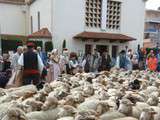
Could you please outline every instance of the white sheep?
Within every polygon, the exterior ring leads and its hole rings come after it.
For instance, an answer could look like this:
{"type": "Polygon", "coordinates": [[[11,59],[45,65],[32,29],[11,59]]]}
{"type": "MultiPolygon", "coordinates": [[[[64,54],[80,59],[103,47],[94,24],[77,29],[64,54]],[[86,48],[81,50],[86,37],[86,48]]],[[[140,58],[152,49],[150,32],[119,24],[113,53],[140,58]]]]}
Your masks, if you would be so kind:
{"type": "Polygon", "coordinates": [[[125,117],[125,115],[117,111],[113,111],[111,112],[107,112],[100,116],[100,120],[113,120],[119,118],[117,119],[125,117]]]}

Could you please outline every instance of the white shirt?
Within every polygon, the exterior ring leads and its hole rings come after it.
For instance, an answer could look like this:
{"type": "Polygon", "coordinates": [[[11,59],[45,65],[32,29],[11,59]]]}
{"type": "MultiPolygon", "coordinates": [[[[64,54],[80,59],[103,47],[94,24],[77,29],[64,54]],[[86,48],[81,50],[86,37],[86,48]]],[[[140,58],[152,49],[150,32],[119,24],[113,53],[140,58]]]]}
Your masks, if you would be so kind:
{"type": "MultiPolygon", "coordinates": [[[[38,59],[38,68],[40,72],[41,73],[42,73],[44,66],[43,62],[42,62],[41,58],[37,53],[38,59]]],[[[19,57],[18,63],[20,66],[24,66],[24,61],[23,57],[24,59],[23,54],[21,54],[20,59],[19,57]]]]}

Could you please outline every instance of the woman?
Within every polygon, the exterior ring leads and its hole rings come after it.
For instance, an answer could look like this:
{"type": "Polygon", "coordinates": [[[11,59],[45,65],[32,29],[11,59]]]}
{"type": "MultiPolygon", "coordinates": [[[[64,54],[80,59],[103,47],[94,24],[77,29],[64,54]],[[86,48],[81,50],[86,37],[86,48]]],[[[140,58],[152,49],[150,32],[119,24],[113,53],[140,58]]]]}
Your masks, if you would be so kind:
{"type": "Polygon", "coordinates": [[[147,66],[149,70],[155,72],[157,69],[158,64],[158,60],[155,55],[155,54],[152,53],[152,55],[151,53],[147,60],[147,66]]]}
{"type": "Polygon", "coordinates": [[[49,76],[49,82],[51,82],[58,79],[59,75],[61,74],[59,62],[60,60],[60,58],[58,54],[58,50],[56,49],[54,49],[54,51],[53,49],[50,57],[49,68],[49,73],[48,71],[49,75],[48,78],[49,76]]]}
{"type": "Polygon", "coordinates": [[[70,70],[70,74],[74,74],[73,75],[77,73],[78,71],[79,64],[78,61],[77,54],[73,52],[70,54],[69,66],[70,70]]]}

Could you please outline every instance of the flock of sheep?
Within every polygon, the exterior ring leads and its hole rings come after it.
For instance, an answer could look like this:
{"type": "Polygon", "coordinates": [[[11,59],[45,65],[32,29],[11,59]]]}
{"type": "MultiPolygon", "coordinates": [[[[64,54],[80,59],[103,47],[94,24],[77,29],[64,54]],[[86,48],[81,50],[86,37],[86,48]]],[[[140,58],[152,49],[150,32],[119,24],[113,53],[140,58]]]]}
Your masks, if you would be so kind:
{"type": "Polygon", "coordinates": [[[17,88],[4,89],[0,89],[0,120],[160,120],[160,77],[158,73],[152,73],[148,71],[126,71],[114,69],[109,72],[102,72],[98,74],[89,73],[85,73],[77,74],[73,76],[66,75],[62,75],[57,82],[55,81],[49,84],[47,82],[44,86],[43,89],[39,90],[33,85],[25,86],[17,88]]]}

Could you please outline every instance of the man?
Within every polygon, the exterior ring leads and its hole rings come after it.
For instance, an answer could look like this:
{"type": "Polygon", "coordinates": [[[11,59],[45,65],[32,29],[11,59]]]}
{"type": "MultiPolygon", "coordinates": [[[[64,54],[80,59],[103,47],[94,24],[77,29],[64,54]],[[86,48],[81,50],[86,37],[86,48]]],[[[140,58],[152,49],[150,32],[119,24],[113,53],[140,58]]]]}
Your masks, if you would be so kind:
{"type": "Polygon", "coordinates": [[[23,47],[22,46],[18,46],[17,51],[13,56],[13,57],[11,61],[11,66],[12,70],[16,71],[17,69],[18,71],[19,66],[18,61],[20,57],[20,55],[21,55],[23,51],[23,47]]]}
{"type": "Polygon", "coordinates": [[[20,67],[18,63],[18,61],[20,57],[20,55],[21,55],[23,51],[23,47],[22,46],[18,46],[17,51],[13,56],[11,60],[11,66],[12,72],[12,76],[9,81],[7,85],[14,85],[12,84],[16,83],[17,75],[18,75],[18,71],[20,67]]]}
{"type": "Polygon", "coordinates": [[[37,52],[42,60],[43,64],[46,65],[47,65],[47,56],[45,52],[41,50],[43,49],[39,46],[37,48],[37,52]]]}
{"type": "Polygon", "coordinates": [[[42,61],[40,57],[37,53],[34,52],[34,43],[28,43],[27,46],[28,49],[27,52],[23,53],[20,57],[18,62],[20,66],[21,65],[23,69],[23,85],[34,84],[34,85],[38,85],[40,81],[40,76],[43,70],[44,66],[42,61]]]}
{"type": "Polygon", "coordinates": [[[68,71],[69,67],[69,53],[68,49],[63,49],[63,52],[61,56],[60,57],[60,64],[61,72],[64,73],[68,73],[69,69],[68,71]]]}
{"type": "Polygon", "coordinates": [[[105,70],[110,71],[111,67],[111,58],[108,52],[106,51],[104,51],[101,56],[99,63],[100,63],[99,70],[100,71],[107,71],[105,70]]]}
{"type": "Polygon", "coordinates": [[[116,67],[120,69],[129,70],[129,67],[128,67],[130,63],[130,59],[129,58],[126,54],[126,51],[124,50],[122,50],[117,58],[116,67]]]}
{"type": "Polygon", "coordinates": [[[98,49],[94,49],[94,52],[92,56],[91,65],[91,72],[98,72],[99,63],[100,55],[100,53],[96,50],[98,49]]]}

